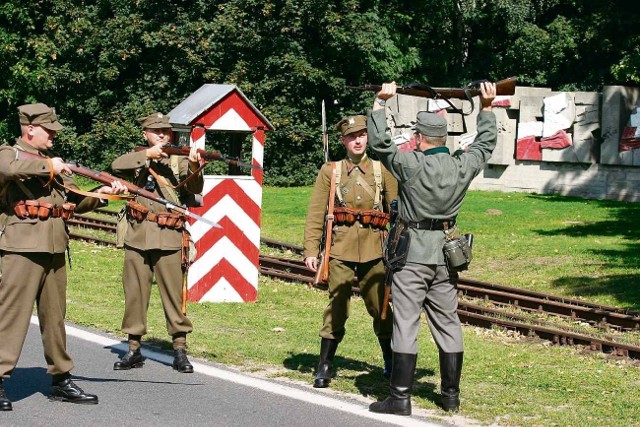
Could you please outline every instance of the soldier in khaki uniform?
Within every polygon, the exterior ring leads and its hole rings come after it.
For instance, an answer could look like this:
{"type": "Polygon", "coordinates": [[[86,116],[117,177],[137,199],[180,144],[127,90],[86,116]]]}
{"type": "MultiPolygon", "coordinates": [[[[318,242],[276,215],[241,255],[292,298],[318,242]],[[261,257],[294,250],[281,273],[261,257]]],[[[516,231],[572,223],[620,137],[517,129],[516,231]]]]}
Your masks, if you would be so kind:
{"type": "MultiPolygon", "coordinates": [[[[12,402],[5,396],[2,379],[10,377],[18,361],[27,333],[35,300],[48,374],[52,374],[52,385],[49,398],[53,400],[95,404],[99,402],[97,396],[86,393],[71,380],[70,371],[74,365],[66,349],[66,333],[64,323],[66,311],[66,290],[67,280],[65,254],[69,239],[64,219],[72,214],[75,203],[75,212],[84,213],[107,203],[98,198],[81,196],[63,188],[77,189],[67,165],[58,157],[50,157],[48,150],[52,148],[57,131],[63,129],[53,109],[42,103],[22,105],[18,108],[21,133],[13,145],[4,144],[0,148],[0,240],[1,262],[0,297],[0,411],[12,410],[12,402]],[[20,151],[43,157],[25,160],[16,158],[20,151]]],[[[103,186],[95,192],[102,194],[123,193],[126,189],[119,181],[110,186],[103,186]]]]}
{"type": "Polygon", "coordinates": [[[482,108],[477,119],[477,137],[465,152],[451,154],[446,146],[447,124],[445,117],[424,111],[417,113],[415,128],[416,150],[412,152],[401,152],[388,134],[384,103],[396,94],[396,83],[385,83],[378,94],[368,119],[368,130],[372,149],[399,181],[399,210],[397,222],[408,230],[409,243],[404,267],[394,273],[392,287],[394,309],[393,346],[393,369],[390,381],[390,396],[383,401],[370,404],[372,412],[411,415],[410,392],[416,366],[421,312],[426,312],[431,333],[439,351],[442,405],[447,412],[459,409],[459,389],[463,358],[463,341],[461,325],[457,312],[457,293],[458,273],[448,267],[444,253],[445,236],[457,233],[456,219],[471,181],[481,172],[489,160],[497,142],[496,119],[491,106],[496,94],[495,83],[483,82],[480,88],[480,101],[482,108]]]}
{"type": "MultiPolygon", "coordinates": [[[[180,224],[185,218],[176,219],[177,214],[167,212],[164,205],[139,197],[133,202],[129,202],[127,209],[128,229],[125,236],[125,256],[123,278],[125,297],[125,311],[121,329],[128,334],[129,351],[114,366],[115,371],[143,367],[143,359],[140,350],[142,336],[147,333],[147,314],[152,282],[155,275],[165,314],[167,329],[172,338],[174,353],[173,368],[182,373],[192,373],[193,368],[186,355],[186,335],[192,331],[192,323],[182,312],[182,255],[184,226],[180,224]],[[171,220],[167,215],[175,216],[171,220]]],[[[115,159],[111,166],[114,173],[131,177],[137,185],[143,187],[176,205],[181,205],[182,199],[188,195],[201,193],[204,185],[203,176],[199,169],[200,157],[194,146],[188,156],[167,156],[161,148],[171,141],[171,125],[168,116],[158,112],[142,119],[143,136],[149,145],[147,150],[130,152],[115,159]],[[173,188],[186,179],[185,185],[179,188],[173,188]]]]}
{"type": "Polygon", "coordinates": [[[332,244],[329,255],[329,302],[324,313],[323,325],[320,330],[321,344],[319,365],[313,387],[323,388],[328,386],[333,374],[332,363],[338,346],[345,334],[345,324],[349,314],[349,304],[355,275],[368,312],[373,319],[373,328],[381,347],[385,363],[384,376],[389,377],[391,368],[391,354],[392,312],[388,305],[386,320],[381,319],[384,297],[384,285],[385,271],[382,259],[382,243],[386,228],[370,226],[361,216],[354,222],[342,222],[337,208],[346,208],[367,215],[372,211],[389,213],[389,204],[397,195],[397,182],[386,169],[366,156],[367,136],[365,116],[359,115],[344,118],[335,127],[341,134],[340,138],[347,151],[347,157],[339,162],[324,164],[318,175],[309,205],[304,237],[304,262],[311,271],[317,271],[319,250],[323,232],[323,228],[331,186],[331,178],[334,166],[338,177],[336,185],[335,209],[336,218],[334,222],[332,244]]]}

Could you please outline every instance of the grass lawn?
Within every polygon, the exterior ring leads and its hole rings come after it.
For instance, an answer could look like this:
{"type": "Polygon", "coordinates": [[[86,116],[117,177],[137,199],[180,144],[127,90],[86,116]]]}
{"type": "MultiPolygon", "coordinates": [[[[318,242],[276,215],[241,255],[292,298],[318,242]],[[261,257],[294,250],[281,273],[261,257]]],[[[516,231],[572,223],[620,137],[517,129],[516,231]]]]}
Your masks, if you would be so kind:
{"type": "MultiPolygon", "coordinates": [[[[465,277],[557,294],[640,311],[640,262],[638,258],[640,204],[635,204],[516,193],[471,192],[458,219],[462,231],[474,233],[474,260],[465,277]]],[[[461,416],[485,425],[562,426],[640,426],[640,368],[627,362],[596,355],[580,354],[576,349],[557,347],[502,331],[464,327],[465,357],[461,388],[461,416]]],[[[246,304],[220,303],[189,304],[188,309],[196,330],[189,337],[190,352],[195,356],[269,376],[284,377],[311,386],[319,348],[318,332],[327,295],[300,285],[260,277],[258,302],[246,304]]],[[[123,293],[121,283],[122,251],[72,241],[73,269],[69,272],[68,320],[118,334],[123,310],[123,293]]],[[[338,375],[330,391],[353,393],[373,399],[385,397],[388,383],[382,379],[382,358],[362,301],[354,297],[346,338],[339,348],[336,360],[338,375]]],[[[264,188],[262,236],[302,245],[302,231],[311,188],[264,188]]],[[[419,340],[418,368],[413,396],[414,409],[424,409],[431,417],[464,423],[437,408],[439,381],[437,350],[424,323],[419,340]]],[[[149,333],[144,340],[168,349],[170,344],[158,295],[154,288],[149,314],[149,333]]]]}

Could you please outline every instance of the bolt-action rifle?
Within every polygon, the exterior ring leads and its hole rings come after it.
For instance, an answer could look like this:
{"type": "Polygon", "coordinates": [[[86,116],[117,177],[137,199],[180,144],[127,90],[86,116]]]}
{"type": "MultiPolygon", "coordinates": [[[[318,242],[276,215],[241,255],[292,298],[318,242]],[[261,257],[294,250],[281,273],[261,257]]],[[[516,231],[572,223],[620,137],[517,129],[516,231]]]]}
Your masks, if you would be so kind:
{"type": "Polygon", "coordinates": [[[323,234],[320,245],[320,252],[318,258],[317,269],[313,284],[317,285],[320,283],[328,283],[329,273],[329,267],[330,251],[332,244],[332,236],[333,228],[336,182],[336,162],[332,163],[331,178],[331,184],[324,225],[323,234]]]}
{"type": "MultiPolygon", "coordinates": [[[[406,85],[398,86],[396,92],[399,94],[435,99],[459,99],[471,101],[473,106],[472,98],[480,94],[480,84],[487,80],[478,80],[470,83],[465,88],[437,88],[421,83],[411,83],[406,85]]],[[[503,96],[510,96],[515,94],[516,80],[515,76],[495,82],[496,86],[496,95],[503,96]]],[[[366,84],[358,86],[346,86],[347,88],[365,91],[370,91],[379,92],[383,87],[379,85],[366,84]]]]}
{"type": "MultiPolygon", "coordinates": [[[[472,97],[480,94],[479,84],[487,80],[478,80],[468,84],[466,88],[437,88],[421,83],[412,83],[398,87],[396,93],[428,98],[443,98],[466,99],[470,96],[472,97]]],[[[512,77],[495,82],[496,86],[496,94],[499,95],[509,96],[515,94],[516,78],[512,77]]],[[[364,84],[359,86],[346,86],[347,88],[356,89],[364,91],[370,91],[379,92],[383,87],[379,85],[364,84]]]]}
{"type": "MultiPolygon", "coordinates": [[[[73,173],[110,186],[113,181],[118,181],[125,186],[130,194],[138,195],[163,205],[167,209],[187,216],[210,225],[216,228],[222,228],[216,223],[187,210],[186,208],[175,205],[169,201],[149,191],[134,184],[103,171],[98,171],[82,166],[77,162],[67,162],[66,165],[73,173]]],[[[17,159],[22,160],[46,160],[46,158],[38,154],[29,153],[21,150],[17,150],[17,159]]]]}
{"type": "MultiPolygon", "coordinates": [[[[197,151],[205,161],[222,161],[232,166],[252,169],[263,170],[261,166],[245,163],[236,158],[229,157],[225,156],[220,153],[197,149],[197,151]]],[[[188,156],[190,153],[190,147],[174,145],[169,144],[162,147],[162,151],[168,155],[188,156]]],[[[146,150],[150,147],[137,146],[134,151],[141,151],[146,150]]]]}

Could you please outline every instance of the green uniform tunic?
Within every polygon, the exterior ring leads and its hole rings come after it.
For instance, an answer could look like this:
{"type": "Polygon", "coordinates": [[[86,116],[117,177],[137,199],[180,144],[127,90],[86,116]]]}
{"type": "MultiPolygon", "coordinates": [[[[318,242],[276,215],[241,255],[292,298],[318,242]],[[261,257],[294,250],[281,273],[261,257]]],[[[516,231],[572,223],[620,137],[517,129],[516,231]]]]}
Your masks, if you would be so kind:
{"type": "MultiPolygon", "coordinates": [[[[384,110],[378,110],[368,113],[368,143],[384,164],[397,179],[399,184],[399,217],[416,222],[428,219],[453,219],[457,216],[470,183],[484,168],[497,142],[497,133],[495,116],[492,112],[480,111],[477,122],[478,135],[468,150],[458,156],[451,156],[447,147],[433,148],[424,152],[403,152],[398,149],[387,132],[387,124],[384,110]]],[[[411,238],[406,268],[394,274],[392,291],[394,307],[393,351],[401,353],[417,354],[417,340],[421,309],[425,309],[429,319],[429,325],[437,345],[447,353],[462,352],[462,336],[460,323],[456,311],[457,307],[456,288],[458,279],[456,272],[450,275],[445,265],[443,250],[445,236],[443,230],[427,230],[409,229],[411,238]]]]}
{"type": "MultiPolygon", "coordinates": [[[[48,373],[54,375],[68,373],[73,367],[73,363],[66,350],[66,334],[64,324],[66,309],[66,292],[67,278],[64,252],[68,245],[69,236],[63,218],[51,217],[45,220],[27,218],[22,220],[14,214],[13,207],[16,202],[23,200],[36,200],[50,203],[59,209],[65,201],[76,203],[75,213],[84,213],[104,204],[99,199],[68,193],[58,185],[44,186],[49,179],[50,167],[44,156],[42,160],[16,160],[17,148],[35,155],[39,153],[36,149],[18,139],[14,147],[4,145],[0,147],[0,242],[1,258],[0,311],[0,377],[9,377],[16,366],[28,329],[34,303],[36,304],[48,373]],[[28,194],[16,183],[19,179],[28,190],[28,194]]],[[[56,180],[61,180],[69,188],[78,188],[70,177],[56,175],[56,180]]]]}
{"type": "MultiPolygon", "coordinates": [[[[320,337],[341,341],[345,333],[345,324],[349,314],[349,304],[353,282],[355,276],[369,314],[372,315],[374,331],[379,338],[390,338],[392,330],[392,316],[389,308],[386,320],[380,319],[384,294],[384,266],[382,262],[382,251],[383,231],[356,222],[352,225],[334,225],[329,267],[329,302],[325,310],[323,325],[320,331],[320,337]]],[[[365,158],[357,166],[345,158],[336,165],[342,169],[339,189],[346,207],[357,209],[373,209],[374,199],[370,192],[376,189],[372,160],[365,158]],[[365,190],[364,185],[368,187],[369,191],[365,190]]],[[[304,235],[304,257],[318,256],[330,190],[332,168],[331,163],[326,163],[321,168],[310,200],[304,235]]],[[[384,210],[388,212],[389,203],[397,197],[397,183],[386,168],[382,168],[382,193],[384,210]]]]}
{"type": "MultiPolygon", "coordinates": [[[[147,333],[147,314],[152,282],[155,275],[163,305],[168,333],[174,338],[174,348],[183,347],[185,343],[184,336],[192,331],[192,322],[181,312],[181,300],[182,278],[181,261],[182,231],[160,226],[156,223],[147,220],[139,221],[128,217],[129,224],[125,237],[125,257],[123,273],[123,284],[125,295],[125,311],[122,324],[122,331],[130,335],[141,336],[147,333]]],[[[177,185],[178,181],[171,168],[171,159],[147,161],[145,151],[126,153],[114,160],[111,166],[115,174],[132,177],[138,186],[144,187],[149,175],[148,168],[165,178],[170,185],[177,185]]],[[[181,205],[176,191],[156,183],[153,193],[177,205],[181,205]]],[[[203,175],[200,173],[183,187],[184,191],[194,194],[201,193],[204,185],[203,175]]],[[[168,211],[164,205],[142,197],[137,197],[136,201],[149,209],[154,214],[168,211]]],[[[187,157],[181,156],[178,161],[180,182],[191,174],[187,157]]]]}

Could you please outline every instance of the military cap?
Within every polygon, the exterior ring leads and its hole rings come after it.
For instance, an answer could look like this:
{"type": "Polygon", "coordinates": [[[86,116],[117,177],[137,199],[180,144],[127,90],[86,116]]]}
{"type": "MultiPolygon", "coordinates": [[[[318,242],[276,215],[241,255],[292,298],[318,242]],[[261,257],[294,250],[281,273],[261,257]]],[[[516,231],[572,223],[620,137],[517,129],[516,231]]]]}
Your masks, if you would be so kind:
{"type": "Polygon", "coordinates": [[[447,122],[445,118],[437,114],[425,111],[420,111],[417,115],[415,124],[412,128],[425,136],[436,137],[443,137],[447,136],[447,122]]]}
{"type": "Polygon", "coordinates": [[[342,119],[336,126],[336,130],[340,132],[342,136],[343,136],[366,129],[366,116],[362,115],[356,115],[354,116],[349,116],[342,119]]]}
{"type": "Polygon", "coordinates": [[[18,107],[20,124],[27,125],[40,126],[49,130],[58,131],[62,129],[63,125],[58,120],[54,108],[50,108],[46,104],[40,103],[35,103],[33,104],[26,104],[18,107]]]}
{"type": "Polygon", "coordinates": [[[143,129],[149,128],[150,129],[168,129],[172,128],[169,116],[165,115],[160,112],[155,112],[146,117],[139,119],[143,129]]]}

